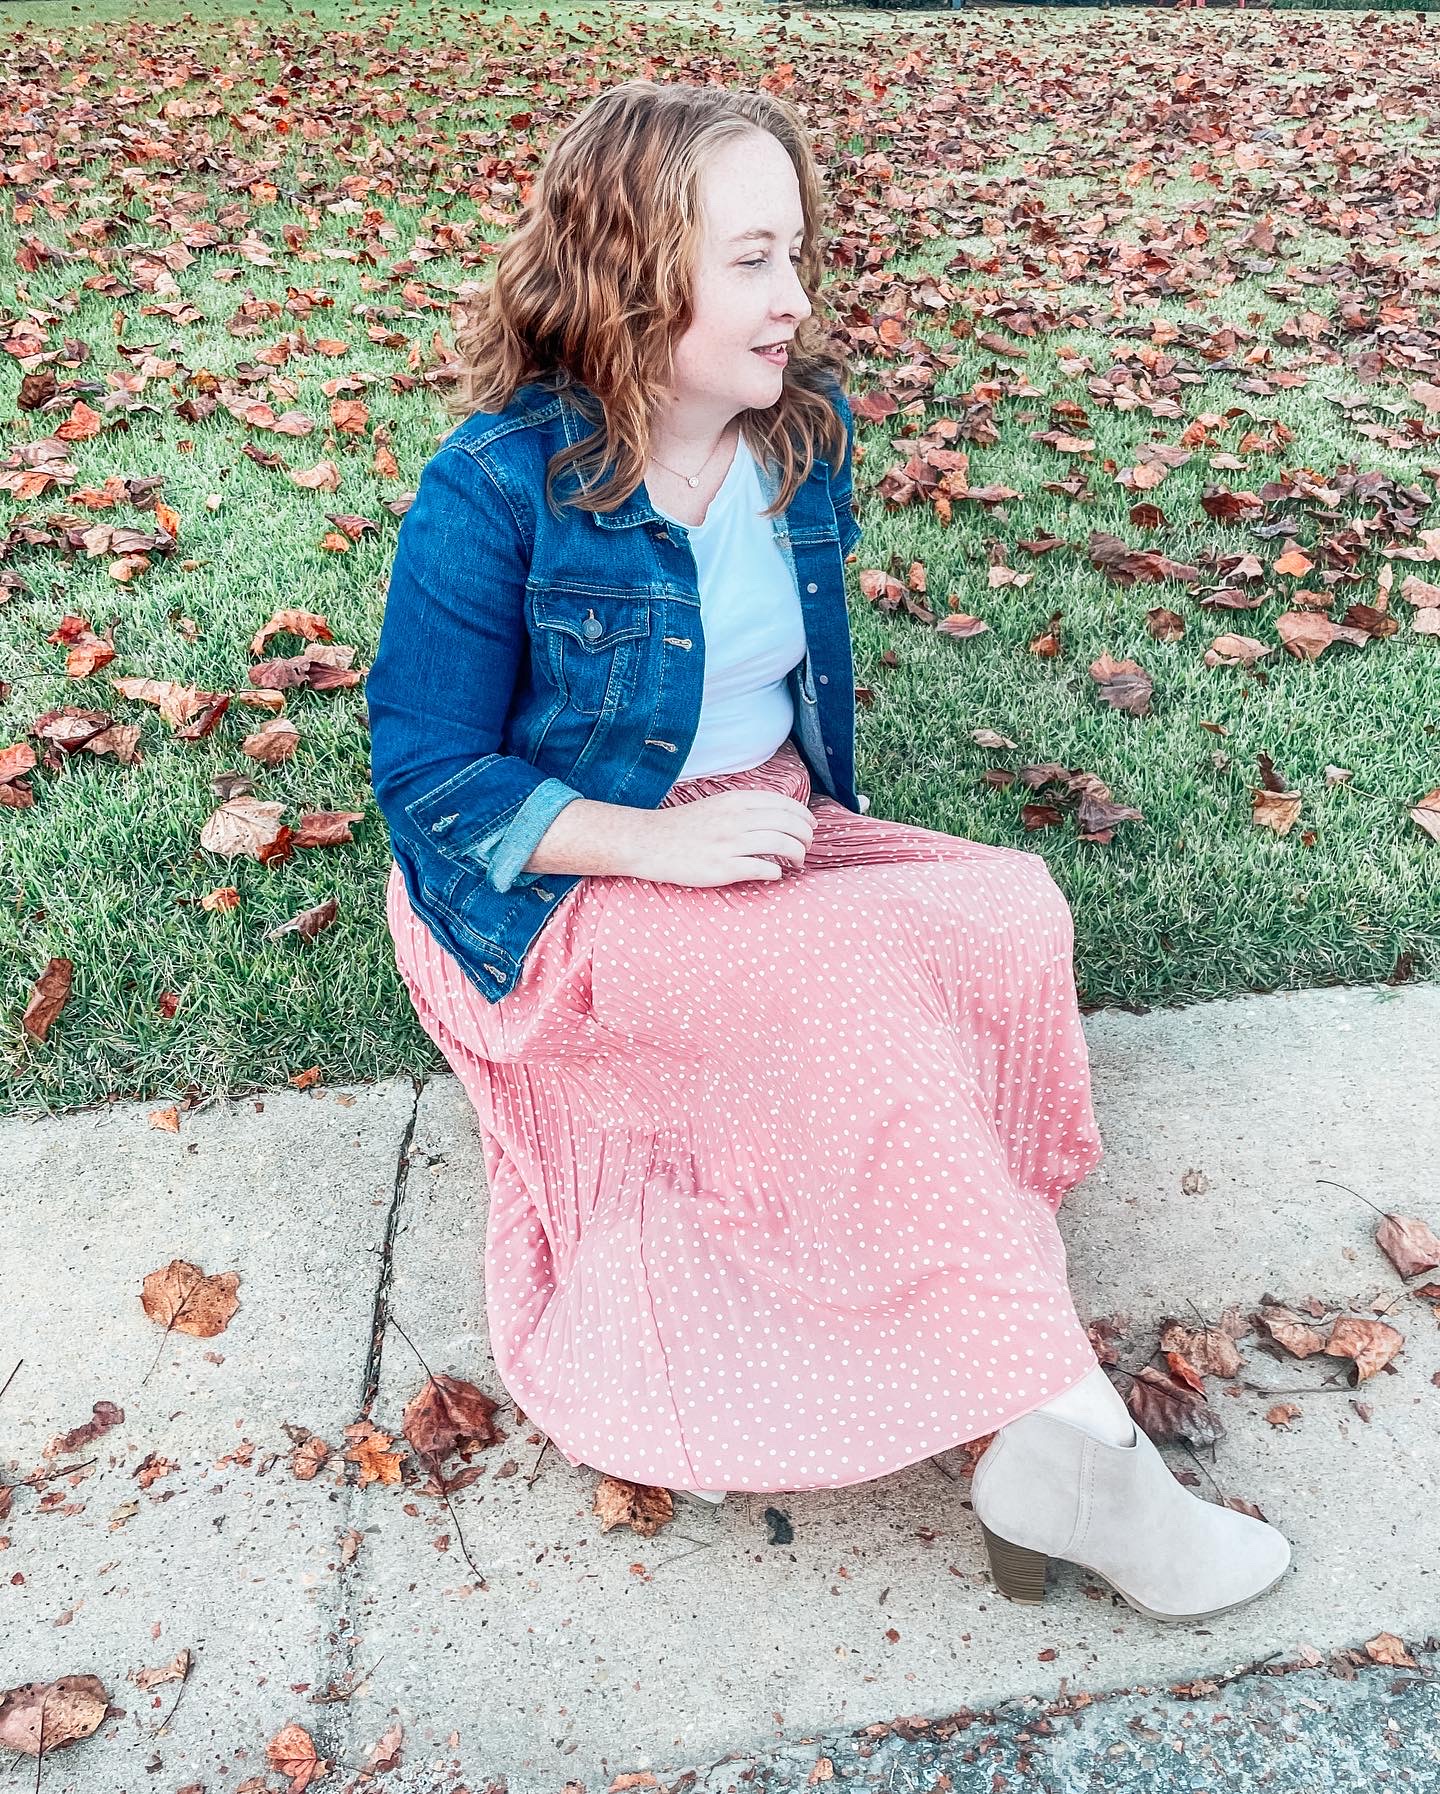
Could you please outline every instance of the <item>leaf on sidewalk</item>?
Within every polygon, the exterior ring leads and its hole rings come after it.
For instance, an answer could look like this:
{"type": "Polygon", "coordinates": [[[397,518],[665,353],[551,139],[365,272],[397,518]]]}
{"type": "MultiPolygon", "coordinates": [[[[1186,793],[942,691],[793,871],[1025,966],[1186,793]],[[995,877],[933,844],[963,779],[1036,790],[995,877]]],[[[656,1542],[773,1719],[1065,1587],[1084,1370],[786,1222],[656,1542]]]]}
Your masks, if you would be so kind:
{"type": "Polygon", "coordinates": [[[207,1275],[198,1265],[177,1258],[162,1269],[151,1272],[144,1278],[140,1300],[147,1316],[164,1327],[196,1337],[212,1337],[224,1331],[239,1306],[236,1293],[240,1279],[236,1272],[207,1275]]]}

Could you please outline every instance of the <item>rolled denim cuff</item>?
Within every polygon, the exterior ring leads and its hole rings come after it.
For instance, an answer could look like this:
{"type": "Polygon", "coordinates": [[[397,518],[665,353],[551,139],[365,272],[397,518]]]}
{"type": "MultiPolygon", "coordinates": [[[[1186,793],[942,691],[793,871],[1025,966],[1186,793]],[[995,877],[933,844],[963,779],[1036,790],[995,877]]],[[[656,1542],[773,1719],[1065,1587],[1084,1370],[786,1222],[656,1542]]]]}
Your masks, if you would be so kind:
{"type": "Polygon", "coordinates": [[[547,778],[533,790],[517,810],[487,857],[487,880],[497,892],[506,893],[516,884],[530,884],[543,874],[523,872],[522,868],[561,810],[583,794],[556,778],[547,778]]]}

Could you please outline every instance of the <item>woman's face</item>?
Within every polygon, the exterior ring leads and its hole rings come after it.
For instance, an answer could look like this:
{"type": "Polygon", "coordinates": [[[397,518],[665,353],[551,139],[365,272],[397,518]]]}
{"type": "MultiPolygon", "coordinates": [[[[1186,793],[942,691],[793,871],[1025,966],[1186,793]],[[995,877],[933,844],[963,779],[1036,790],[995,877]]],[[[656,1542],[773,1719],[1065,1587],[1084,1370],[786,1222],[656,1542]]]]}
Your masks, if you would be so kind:
{"type": "Polygon", "coordinates": [[[700,435],[721,430],[739,410],[771,408],[782,394],[784,362],[756,354],[757,346],[788,340],[812,309],[794,265],[802,242],[803,213],[795,170],[783,146],[767,132],[755,132],[724,145],[702,170],[699,184],[705,226],[694,278],[692,320],[675,346],[675,413],[685,430],[700,435]]]}

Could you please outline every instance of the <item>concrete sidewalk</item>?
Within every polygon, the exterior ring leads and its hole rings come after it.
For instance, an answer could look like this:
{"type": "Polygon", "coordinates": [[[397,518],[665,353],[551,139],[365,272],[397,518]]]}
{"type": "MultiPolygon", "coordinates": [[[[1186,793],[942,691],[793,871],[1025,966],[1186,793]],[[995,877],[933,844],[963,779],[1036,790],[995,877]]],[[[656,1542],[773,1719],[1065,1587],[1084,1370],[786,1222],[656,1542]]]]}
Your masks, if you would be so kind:
{"type": "MultiPolygon", "coordinates": [[[[1382,1672],[1414,1683],[1429,1665],[1416,1648],[1440,1630],[1434,1490],[1440,1482],[1440,1328],[1373,1243],[1378,1208],[1440,1221],[1433,1165],[1440,1134],[1440,986],[1336,989],[1086,1020],[1107,1159],[1059,1212],[1080,1314],[1121,1324],[1126,1369],[1149,1362],[1160,1323],[1276,1300],[1384,1308],[1407,1342],[1392,1366],[1353,1388],[1345,1359],[1273,1357],[1249,1334],[1240,1381],[1207,1385],[1228,1430],[1213,1455],[1162,1447],[1204,1490],[1252,1501],[1294,1541],[1295,1565],[1282,1588],[1234,1614],[1188,1629],[1148,1622],[1075,1567],[1057,1566],[1044,1607],[1014,1607],[991,1589],[958,1449],[867,1485],[820,1493],[736,1496],[715,1512],[685,1500],[654,1538],[598,1529],[590,1470],[575,1470],[506,1399],[489,1359],[480,1270],[486,1208],[481,1153],[469,1105],[454,1078],[243,1098],[182,1115],[178,1137],[147,1126],[147,1103],[0,1125],[0,1385],[24,1359],[0,1400],[0,1480],[18,1485],[0,1529],[0,1688],[88,1671],[105,1684],[113,1717],[42,1764],[45,1794],[286,1788],[265,1746],[289,1722],[304,1726],[333,1767],[316,1786],[532,1794],[648,1770],[667,1785],[694,1769],[700,1787],[797,1786],[833,1773],[868,1725],[946,1715],[1225,1676],[1259,1662],[1315,1665],[1387,1632],[1409,1642],[1418,1667],[1382,1672]],[[367,1414],[403,1448],[401,1413],[425,1377],[401,1327],[433,1370],[472,1380],[498,1400],[503,1441],[475,1457],[482,1474],[445,1508],[408,1452],[406,1484],[359,1486],[343,1428],[367,1414]],[[238,1312],[213,1339],[167,1334],[141,1311],[141,1280],[176,1257],[240,1276],[238,1312]],[[125,1412],[91,1444],[47,1460],[47,1443],[87,1421],[98,1402],[125,1412]],[[310,1482],[294,1476],[295,1428],[320,1435],[335,1454],[310,1482]],[[402,1726],[398,1768],[356,1781],[383,1735],[402,1726]],[[195,1654],[187,1683],[134,1681],[185,1649],[195,1654]],[[1301,1409],[1289,1430],[1264,1419],[1277,1400],[1301,1409]]],[[[1067,1788],[1093,1785],[1057,1767],[1080,1748],[1067,1721],[1019,1747],[1067,1788]]],[[[982,1752],[971,1773],[946,1763],[954,1787],[990,1787],[1000,1764],[982,1752]]],[[[31,1784],[34,1760],[0,1753],[14,1787],[31,1784]]]]}

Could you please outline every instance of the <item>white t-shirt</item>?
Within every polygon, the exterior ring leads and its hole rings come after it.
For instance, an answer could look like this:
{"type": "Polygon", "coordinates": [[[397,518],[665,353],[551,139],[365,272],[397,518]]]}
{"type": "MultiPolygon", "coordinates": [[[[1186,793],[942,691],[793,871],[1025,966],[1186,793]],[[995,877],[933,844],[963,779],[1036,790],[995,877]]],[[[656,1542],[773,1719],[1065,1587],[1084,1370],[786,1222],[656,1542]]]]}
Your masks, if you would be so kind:
{"type": "Polygon", "coordinates": [[[702,705],[694,744],[676,775],[677,780],[744,770],[764,763],[790,735],[795,709],[785,676],[803,660],[806,648],[803,618],[794,584],[768,518],[760,517],[765,501],[754,456],[741,437],[729,470],[699,526],[659,513],[685,528],[696,562],[705,653],[702,705]]]}

